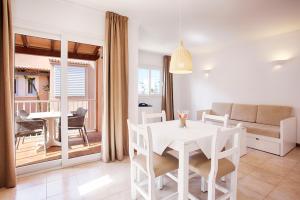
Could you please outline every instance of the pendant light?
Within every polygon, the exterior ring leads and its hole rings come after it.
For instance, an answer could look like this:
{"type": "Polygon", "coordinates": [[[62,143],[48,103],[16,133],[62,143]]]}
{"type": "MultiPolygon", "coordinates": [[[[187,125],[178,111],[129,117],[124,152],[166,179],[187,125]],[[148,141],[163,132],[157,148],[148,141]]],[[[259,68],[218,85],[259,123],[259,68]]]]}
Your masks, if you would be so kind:
{"type": "MultiPolygon", "coordinates": [[[[181,40],[179,45],[172,54],[171,57],[169,73],[180,74],[187,74],[192,73],[192,57],[190,52],[184,47],[183,42],[182,40],[181,40]]],[[[180,4],[179,6],[179,33],[180,39],[182,39],[181,24],[181,10],[182,6],[180,4]]],[[[178,0],[180,1],[182,0],[178,0]]]]}

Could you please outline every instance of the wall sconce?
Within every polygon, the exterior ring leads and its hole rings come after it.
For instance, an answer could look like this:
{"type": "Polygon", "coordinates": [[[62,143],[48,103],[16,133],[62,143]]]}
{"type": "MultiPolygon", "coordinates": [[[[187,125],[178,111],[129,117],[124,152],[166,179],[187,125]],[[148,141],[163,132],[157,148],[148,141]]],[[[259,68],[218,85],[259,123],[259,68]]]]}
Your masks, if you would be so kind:
{"type": "Polygon", "coordinates": [[[272,61],[273,69],[274,71],[279,70],[283,67],[283,65],[287,63],[289,60],[287,59],[285,60],[278,60],[272,61]]]}
{"type": "Polygon", "coordinates": [[[213,68],[206,68],[201,70],[203,71],[205,77],[209,77],[210,74],[213,68]]]}

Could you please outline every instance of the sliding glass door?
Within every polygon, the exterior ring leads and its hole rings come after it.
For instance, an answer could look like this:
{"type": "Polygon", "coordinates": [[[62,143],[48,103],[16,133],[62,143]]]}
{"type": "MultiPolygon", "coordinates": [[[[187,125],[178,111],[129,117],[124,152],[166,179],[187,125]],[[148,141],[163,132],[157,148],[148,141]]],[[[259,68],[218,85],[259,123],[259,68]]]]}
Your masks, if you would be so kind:
{"type": "MultiPolygon", "coordinates": [[[[53,84],[53,70],[54,68],[53,61],[60,58],[61,41],[50,37],[39,37],[26,34],[15,34],[15,58],[14,81],[14,99],[15,119],[16,163],[17,167],[21,167],[33,165],[61,159],[61,145],[59,137],[60,129],[59,122],[61,114],[61,105],[60,98],[54,95],[53,84]]],[[[60,80],[60,76],[56,78],[60,80]]]]}
{"type": "Polygon", "coordinates": [[[67,133],[68,137],[68,159],[100,153],[100,149],[101,133],[97,126],[97,115],[99,111],[97,105],[96,85],[97,81],[97,68],[102,66],[98,66],[98,59],[101,59],[99,50],[101,50],[100,46],[77,42],[69,41],[68,46],[69,54],[68,52],[67,73],[67,90],[68,110],[68,129],[67,133]]]}
{"type": "Polygon", "coordinates": [[[15,66],[14,89],[15,97],[14,101],[15,109],[15,118],[16,160],[17,168],[20,174],[26,173],[58,166],[65,166],[88,161],[95,160],[100,158],[101,136],[101,104],[102,94],[101,90],[102,72],[102,48],[99,44],[95,45],[79,42],[68,41],[68,37],[63,34],[61,38],[56,36],[42,37],[46,34],[31,34],[17,33],[15,36],[15,66]]]}

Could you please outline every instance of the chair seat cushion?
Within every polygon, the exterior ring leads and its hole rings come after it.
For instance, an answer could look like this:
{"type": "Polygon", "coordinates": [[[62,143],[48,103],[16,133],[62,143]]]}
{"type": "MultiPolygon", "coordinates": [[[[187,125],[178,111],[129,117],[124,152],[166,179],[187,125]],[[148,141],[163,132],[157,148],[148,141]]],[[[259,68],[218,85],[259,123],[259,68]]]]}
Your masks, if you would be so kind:
{"type": "MultiPolygon", "coordinates": [[[[175,170],[178,169],[178,160],[174,157],[168,154],[161,156],[155,153],[153,153],[153,164],[155,177],[157,177],[163,175],[167,173],[175,170]]],[[[146,156],[140,154],[135,156],[134,155],[133,162],[135,162],[139,165],[146,171],[147,171],[147,163],[146,156]]]]}
{"type": "Polygon", "coordinates": [[[27,136],[35,134],[38,134],[43,132],[43,129],[37,129],[35,130],[30,130],[20,131],[16,132],[16,136],[19,137],[27,136]]]}
{"type": "MultiPolygon", "coordinates": [[[[198,153],[200,154],[196,154],[190,157],[190,170],[196,173],[205,178],[208,178],[211,168],[211,160],[206,157],[203,153],[198,153]]],[[[218,160],[218,167],[217,178],[220,178],[234,171],[235,169],[235,167],[233,163],[229,160],[225,158],[218,160]]]]}

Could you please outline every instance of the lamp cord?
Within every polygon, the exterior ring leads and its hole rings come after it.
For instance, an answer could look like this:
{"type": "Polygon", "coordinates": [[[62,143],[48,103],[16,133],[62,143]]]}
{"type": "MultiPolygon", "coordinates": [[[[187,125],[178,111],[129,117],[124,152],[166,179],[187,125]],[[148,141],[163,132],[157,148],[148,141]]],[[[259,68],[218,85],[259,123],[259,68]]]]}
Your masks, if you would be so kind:
{"type": "Polygon", "coordinates": [[[179,35],[179,41],[183,40],[182,39],[182,13],[181,2],[182,4],[181,0],[178,0],[178,21],[179,29],[178,27],[179,35]]]}

